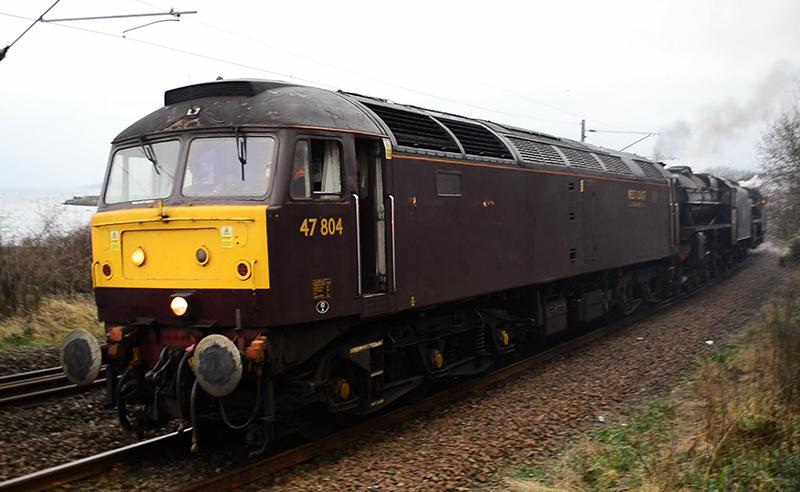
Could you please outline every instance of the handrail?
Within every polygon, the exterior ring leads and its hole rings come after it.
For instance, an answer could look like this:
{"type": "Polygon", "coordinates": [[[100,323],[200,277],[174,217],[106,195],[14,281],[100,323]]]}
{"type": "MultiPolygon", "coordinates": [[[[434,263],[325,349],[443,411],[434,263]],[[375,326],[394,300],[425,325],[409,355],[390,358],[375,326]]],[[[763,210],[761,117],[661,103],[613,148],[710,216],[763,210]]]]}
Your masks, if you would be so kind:
{"type": "Polygon", "coordinates": [[[257,219],[250,217],[170,217],[166,216],[164,217],[120,220],[119,221],[99,222],[92,225],[95,227],[141,223],[168,222],[177,222],[184,221],[189,222],[212,221],[241,222],[253,222],[257,219]]]}
{"type": "Polygon", "coordinates": [[[390,201],[391,211],[390,218],[391,216],[391,241],[392,249],[391,247],[392,261],[392,282],[393,292],[397,292],[396,281],[396,253],[395,230],[395,199],[393,195],[389,194],[388,196],[390,201]]]}
{"type": "Polygon", "coordinates": [[[352,195],[355,201],[355,215],[356,235],[357,257],[357,284],[358,286],[357,297],[362,297],[362,282],[361,259],[361,254],[360,211],[360,207],[359,196],[354,193],[352,195]]]}

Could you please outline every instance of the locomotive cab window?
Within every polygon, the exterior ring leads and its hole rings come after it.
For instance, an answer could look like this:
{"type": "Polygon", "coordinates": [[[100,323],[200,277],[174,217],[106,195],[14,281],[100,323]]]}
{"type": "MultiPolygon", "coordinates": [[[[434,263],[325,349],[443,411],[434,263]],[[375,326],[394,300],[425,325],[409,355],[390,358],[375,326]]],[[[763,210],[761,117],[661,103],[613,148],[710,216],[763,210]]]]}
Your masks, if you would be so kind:
{"type": "Polygon", "coordinates": [[[341,196],[341,165],[342,155],[341,146],[338,141],[314,139],[296,141],[295,152],[291,177],[290,192],[292,198],[311,198],[336,199],[341,196]]]}
{"type": "Polygon", "coordinates": [[[138,146],[119,150],[114,154],[104,198],[105,203],[112,204],[143,200],[150,200],[167,198],[171,192],[179,155],[180,143],[175,140],[163,142],[153,143],[144,143],[138,146]]]}
{"type": "Polygon", "coordinates": [[[275,140],[271,137],[257,136],[256,137],[219,137],[194,139],[190,145],[182,191],[184,196],[199,197],[228,196],[259,197],[269,193],[273,173],[275,152],[275,140]]]}
{"type": "Polygon", "coordinates": [[[437,171],[436,176],[436,191],[438,196],[447,196],[456,197],[461,196],[462,192],[461,187],[461,175],[459,172],[437,171]]]}

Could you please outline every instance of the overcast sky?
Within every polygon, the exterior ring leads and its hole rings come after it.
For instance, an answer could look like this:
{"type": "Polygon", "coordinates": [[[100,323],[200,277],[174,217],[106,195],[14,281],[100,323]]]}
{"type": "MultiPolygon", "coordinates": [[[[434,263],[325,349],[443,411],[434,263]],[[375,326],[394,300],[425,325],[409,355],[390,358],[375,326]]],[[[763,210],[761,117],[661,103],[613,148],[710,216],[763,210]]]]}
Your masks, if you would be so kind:
{"type": "MultiPolygon", "coordinates": [[[[582,117],[591,129],[661,132],[629,149],[643,156],[662,155],[697,168],[722,165],[753,169],[759,165],[755,147],[771,116],[800,100],[800,2],[795,0],[723,1],[643,1],[442,2],[409,0],[401,2],[271,2],[127,0],[114,1],[62,0],[45,18],[109,15],[195,9],[198,14],[132,31],[125,40],[120,33],[150,21],[146,19],[39,24],[10,49],[0,69],[0,187],[72,189],[101,182],[111,139],[130,124],[162,105],[164,90],[221,77],[278,79],[377,96],[400,102],[506,123],[577,139],[582,117]]],[[[54,0],[4,0],[0,5],[0,48],[12,42],[30,22],[44,11],[54,0]]],[[[641,138],[637,134],[590,133],[587,142],[619,149],[641,138]]]]}

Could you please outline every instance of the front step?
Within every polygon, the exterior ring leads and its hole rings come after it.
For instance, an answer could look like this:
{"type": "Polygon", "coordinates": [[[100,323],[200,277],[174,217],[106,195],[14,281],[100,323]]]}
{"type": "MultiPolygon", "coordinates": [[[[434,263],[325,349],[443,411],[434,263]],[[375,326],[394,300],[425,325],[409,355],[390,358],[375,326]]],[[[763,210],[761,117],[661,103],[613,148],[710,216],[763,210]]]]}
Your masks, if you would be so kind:
{"type": "Polygon", "coordinates": [[[381,339],[354,346],[349,348],[346,357],[355,363],[365,371],[367,378],[363,388],[362,402],[369,408],[374,408],[383,404],[384,370],[384,341],[381,339]]]}

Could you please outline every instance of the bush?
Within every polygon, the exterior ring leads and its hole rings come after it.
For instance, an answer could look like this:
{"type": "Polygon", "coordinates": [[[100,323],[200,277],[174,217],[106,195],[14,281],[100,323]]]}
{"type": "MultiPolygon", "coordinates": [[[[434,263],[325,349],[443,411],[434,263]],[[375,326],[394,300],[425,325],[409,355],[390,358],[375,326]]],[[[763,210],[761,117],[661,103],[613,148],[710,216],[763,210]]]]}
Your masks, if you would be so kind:
{"type": "MultiPolygon", "coordinates": [[[[0,319],[15,314],[29,312],[39,306],[43,297],[56,295],[67,296],[92,292],[91,273],[91,242],[89,226],[69,232],[50,232],[26,238],[14,243],[0,241],[0,319]]],[[[45,230],[57,230],[54,228],[45,228],[45,230]]]]}

